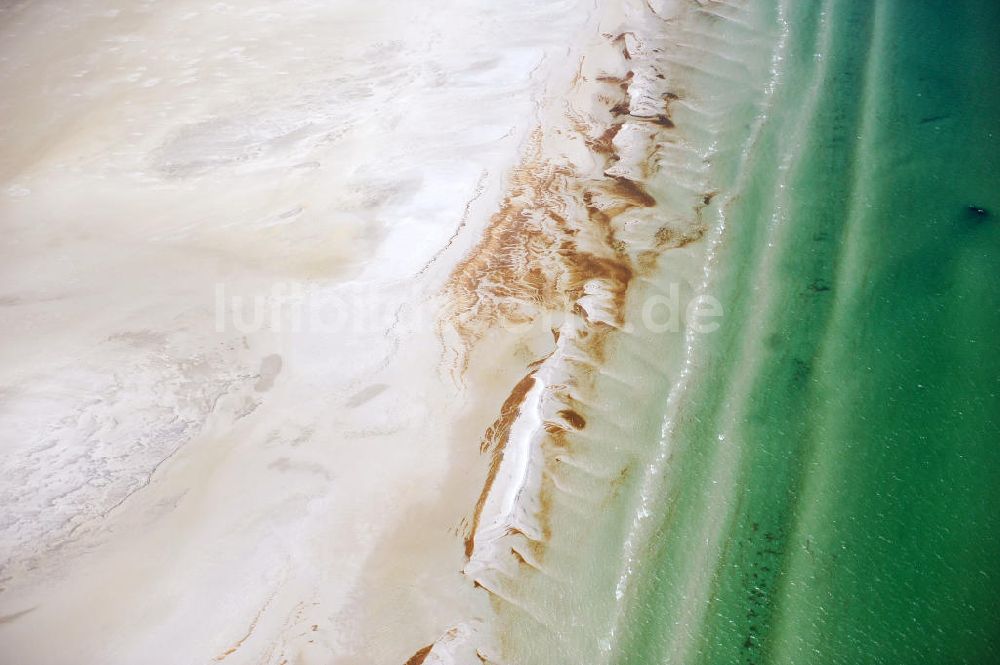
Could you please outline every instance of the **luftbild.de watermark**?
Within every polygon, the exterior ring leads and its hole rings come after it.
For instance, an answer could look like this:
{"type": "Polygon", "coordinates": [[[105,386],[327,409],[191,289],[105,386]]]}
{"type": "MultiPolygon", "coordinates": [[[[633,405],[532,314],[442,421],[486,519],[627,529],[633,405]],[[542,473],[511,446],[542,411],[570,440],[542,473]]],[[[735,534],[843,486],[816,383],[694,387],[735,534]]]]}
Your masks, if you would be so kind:
{"type": "MultiPolygon", "coordinates": [[[[398,324],[403,316],[409,329],[433,329],[448,304],[404,285],[348,285],[335,288],[310,287],[298,282],[275,282],[266,287],[247,292],[219,282],[214,286],[214,319],[216,332],[248,334],[267,330],[274,333],[365,334],[384,333],[398,324]]],[[[580,300],[583,313],[590,321],[604,321],[628,333],[651,334],[666,334],[690,331],[699,334],[710,334],[719,329],[724,310],[720,301],[712,295],[685,293],[677,283],[667,285],[666,289],[628,304],[624,323],[609,313],[613,306],[596,294],[580,300]]],[[[558,329],[571,317],[580,316],[540,308],[532,309],[520,306],[520,315],[501,319],[496,323],[511,334],[527,334],[533,331],[558,329]]]]}

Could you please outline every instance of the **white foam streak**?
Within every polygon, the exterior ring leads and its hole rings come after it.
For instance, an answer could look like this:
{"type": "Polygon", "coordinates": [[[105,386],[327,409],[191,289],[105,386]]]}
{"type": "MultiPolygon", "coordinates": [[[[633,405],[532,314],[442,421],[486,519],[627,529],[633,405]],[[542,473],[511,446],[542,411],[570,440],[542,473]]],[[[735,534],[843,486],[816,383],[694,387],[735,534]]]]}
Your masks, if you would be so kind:
{"type": "MultiPolygon", "coordinates": [[[[690,387],[692,377],[699,367],[701,347],[698,336],[692,329],[685,333],[682,365],[677,379],[666,400],[658,450],[652,462],[648,465],[638,493],[640,500],[623,547],[623,559],[622,572],[615,590],[616,599],[620,601],[617,621],[612,628],[607,642],[613,643],[624,627],[623,623],[629,603],[626,599],[633,582],[639,554],[650,541],[652,524],[650,520],[654,507],[662,504],[663,480],[664,472],[674,449],[673,438],[680,406],[690,387]]],[[[718,209],[718,217],[707,237],[707,251],[696,293],[706,293],[711,285],[718,266],[719,255],[727,230],[726,210],[746,187],[749,174],[748,164],[771,114],[775,94],[783,78],[783,65],[790,37],[790,27],[787,17],[790,0],[783,0],[778,9],[778,38],[772,54],[768,80],[748,137],[741,152],[737,180],[723,197],[718,209]]],[[[610,651],[605,663],[612,660],[610,651]]]]}

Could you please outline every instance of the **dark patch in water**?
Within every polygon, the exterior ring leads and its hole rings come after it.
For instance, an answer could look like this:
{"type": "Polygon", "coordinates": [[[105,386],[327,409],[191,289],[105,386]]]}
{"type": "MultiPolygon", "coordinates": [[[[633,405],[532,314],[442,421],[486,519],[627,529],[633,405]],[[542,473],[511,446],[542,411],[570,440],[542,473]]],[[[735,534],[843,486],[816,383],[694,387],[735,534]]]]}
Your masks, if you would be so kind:
{"type": "Polygon", "coordinates": [[[775,331],[767,336],[765,339],[765,343],[768,348],[773,350],[779,348],[787,341],[785,334],[779,331],[775,331]]]}
{"type": "Polygon", "coordinates": [[[927,117],[921,119],[919,124],[927,124],[938,121],[947,119],[951,117],[950,114],[944,114],[940,115],[936,115],[927,117]]]}
{"type": "Polygon", "coordinates": [[[794,358],[792,362],[793,364],[793,380],[797,383],[804,383],[810,376],[812,372],[812,366],[811,362],[797,358],[794,358]]]}
{"type": "Polygon", "coordinates": [[[749,534],[739,544],[743,568],[742,580],[746,603],[745,607],[743,632],[744,638],[741,644],[747,665],[752,665],[763,662],[764,641],[772,620],[774,595],[782,557],[784,536],[782,529],[778,527],[767,531],[760,522],[755,521],[750,524],[749,534]]]}
{"type": "Polygon", "coordinates": [[[982,221],[991,218],[991,212],[985,208],[973,205],[970,205],[966,207],[967,214],[970,218],[982,221]]]}
{"type": "Polygon", "coordinates": [[[963,210],[958,223],[959,228],[964,232],[981,228],[993,219],[992,211],[984,207],[976,205],[966,205],[963,210]]]}
{"type": "Polygon", "coordinates": [[[821,293],[830,291],[831,287],[824,279],[820,278],[816,278],[811,282],[807,288],[810,292],[815,293],[821,293]]]}

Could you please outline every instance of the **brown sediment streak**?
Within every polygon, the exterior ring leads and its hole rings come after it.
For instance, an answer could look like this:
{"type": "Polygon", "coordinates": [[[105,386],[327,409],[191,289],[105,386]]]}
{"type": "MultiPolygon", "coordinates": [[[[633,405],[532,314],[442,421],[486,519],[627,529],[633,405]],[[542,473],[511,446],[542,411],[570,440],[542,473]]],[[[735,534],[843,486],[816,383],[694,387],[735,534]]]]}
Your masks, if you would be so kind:
{"type": "Polygon", "coordinates": [[[533,542],[533,539],[525,533],[520,529],[516,527],[509,527],[507,530],[507,535],[515,536],[514,535],[524,538],[526,542],[533,542]]]}
{"type": "Polygon", "coordinates": [[[557,180],[568,175],[564,167],[542,161],[539,155],[541,130],[535,130],[531,140],[531,151],[524,164],[513,174],[510,193],[484,233],[484,237],[470,255],[456,266],[446,287],[453,311],[451,322],[464,341],[471,346],[489,326],[506,321],[521,322],[528,320],[533,310],[528,308],[553,304],[560,299],[552,274],[555,270],[552,257],[546,254],[557,232],[554,228],[564,218],[559,214],[560,202],[550,194],[558,189],[557,180]]]}
{"type": "MultiPolygon", "coordinates": [[[[533,562],[527,558],[515,547],[510,547],[511,555],[520,566],[525,566],[541,573],[541,569],[533,562]]],[[[527,547],[531,548],[530,542],[527,547]]]]}
{"type": "MultiPolygon", "coordinates": [[[[532,133],[519,166],[511,173],[508,193],[470,253],[456,266],[443,290],[448,304],[443,321],[457,333],[459,355],[467,364],[471,348],[504,324],[532,323],[546,314],[559,314],[574,325],[552,330],[556,350],[528,365],[528,373],[513,389],[481,440],[481,452],[490,454],[489,468],[465,538],[465,557],[473,557],[482,514],[499,473],[512,426],[520,414],[527,394],[544,376],[546,404],[557,403],[554,415],[545,416],[539,438],[542,465],[535,509],[539,532],[532,537],[510,525],[503,537],[516,537],[517,547],[497,548],[520,564],[535,568],[520,552],[530,552],[535,562],[541,562],[552,532],[551,518],[562,461],[581,451],[576,445],[588,423],[583,414],[612,337],[626,328],[626,304],[635,279],[652,273],[665,252],[690,245],[705,234],[700,211],[711,203],[714,191],[691,203],[690,218],[654,216],[658,192],[650,184],[659,167],[661,146],[679,140],[670,104],[680,97],[667,89],[666,77],[658,70],[657,52],[633,32],[605,35],[601,47],[619,55],[615,70],[588,71],[583,61],[571,83],[577,92],[586,91],[584,102],[566,112],[564,123],[550,130],[539,126],[532,133]],[[565,377],[550,385],[547,366],[558,367],[565,377]],[[574,150],[560,151],[566,140],[573,142],[574,150]]],[[[618,491],[629,470],[625,466],[620,477],[609,483],[609,492],[618,491]]]]}
{"type": "Polygon", "coordinates": [[[576,430],[583,429],[586,425],[586,421],[584,417],[574,410],[570,409],[563,409],[557,413],[562,417],[576,430]]]}
{"type": "Polygon", "coordinates": [[[629,114],[630,108],[630,104],[628,99],[619,102],[610,108],[610,113],[615,116],[625,115],[629,114]]]}
{"type": "Polygon", "coordinates": [[[610,481],[610,489],[605,502],[611,502],[621,491],[626,481],[632,472],[632,463],[624,465],[617,475],[610,481]]]}
{"type": "Polygon", "coordinates": [[[271,595],[260,609],[251,622],[245,634],[224,652],[214,657],[214,661],[222,661],[237,651],[252,635],[263,614],[273,599],[275,594],[273,592],[271,595]]]}
{"type": "Polygon", "coordinates": [[[625,293],[634,273],[629,261],[623,256],[611,225],[613,217],[632,208],[655,206],[655,199],[638,184],[623,178],[605,178],[599,181],[574,182],[572,171],[564,165],[532,161],[515,175],[512,193],[494,216],[482,240],[469,256],[455,268],[447,287],[453,312],[449,320],[467,346],[471,347],[488,329],[497,324],[530,322],[542,311],[570,311],[589,280],[600,279],[614,296],[614,316],[618,322],[623,318],[625,293]],[[570,220],[568,212],[580,209],[582,202],[588,218],[570,220]],[[602,209],[593,203],[597,194],[608,200],[608,207],[602,209]]]}
{"type": "Polygon", "coordinates": [[[523,541],[522,545],[531,551],[536,560],[541,560],[544,554],[545,546],[544,542],[531,537],[516,527],[510,527],[507,531],[506,535],[520,537],[523,541]]]}
{"type": "Polygon", "coordinates": [[[489,171],[483,170],[477,183],[472,198],[467,201],[464,210],[461,220],[445,244],[422,266],[417,275],[423,275],[452,245],[467,224],[471,208],[473,204],[482,194],[485,189],[485,182],[489,171]]]}
{"type": "Polygon", "coordinates": [[[420,649],[412,656],[408,659],[404,665],[422,665],[433,648],[433,644],[430,644],[420,649]]]}
{"type": "Polygon", "coordinates": [[[667,128],[671,128],[675,127],[674,123],[668,115],[664,114],[659,114],[649,121],[667,128]]]}
{"type": "Polygon", "coordinates": [[[34,611],[37,607],[37,606],[28,609],[1,616],[0,617],[0,624],[5,624],[10,623],[16,620],[21,617],[26,615],[34,611]]]}
{"type": "Polygon", "coordinates": [[[486,480],[474,510],[468,533],[465,539],[465,554],[467,558],[471,557],[475,544],[475,539],[483,508],[495,481],[509,437],[510,429],[517,417],[525,398],[535,383],[534,371],[524,377],[515,387],[501,408],[500,415],[487,430],[480,445],[481,452],[491,452],[491,460],[486,480]]]}
{"type": "Polygon", "coordinates": [[[705,231],[704,227],[698,226],[684,231],[680,231],[670,227],[665,226],[658,229],[654,237],[656,242],[656,247],[661,249],[670,248],[678,248],[683,247],[702,238],[705,231]]]}
{"type": "Polygon", "coordinates": [[[613,144],[614,139],[619,132],[622,126],[621,124],[613,124],[604,131],[600,136],[595,139],[587,139],[587,144],[590,149],[602,155],[610,156],[615,154],[615,148],[613,144]]]}
{"type": "Polygon", "coordinates": [[[625,207],[652,207],[656,205],[656,199],[648,193],[641,184],[629,179],[622,177],[614,177],[608,185],[610,192],[620,197],[625,203],[625,207]]]}
{"type": "Polygon", "coordinates": [[[533,386],[535,381],[533,373],[529,373],[519,381],[501,407],[500,415],[487,430],[481,443],[481,452],[486,452],[491,449],[495,450],[506,445],[511,427],[519,412],[524,399],[533,386]]]}

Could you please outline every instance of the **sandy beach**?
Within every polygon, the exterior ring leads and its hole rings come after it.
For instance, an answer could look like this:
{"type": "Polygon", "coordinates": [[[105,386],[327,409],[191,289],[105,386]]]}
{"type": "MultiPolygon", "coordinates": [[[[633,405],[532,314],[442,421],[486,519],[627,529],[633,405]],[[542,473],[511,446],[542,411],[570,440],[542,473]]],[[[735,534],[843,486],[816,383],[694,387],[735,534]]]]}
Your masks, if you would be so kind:
{"type": "Polygon", "coordinates": [[[345,3],[135,5],[36,3],[9,4],[0,16],[3,85],[0,217],[3,221],[3,427],[0,636],[4,658],[16,663],[402,663],[421,647],[488,615],[488,600],[461,575],[466,524],[487,468],[477,444],[509,387],[509,367],[485,367],[469,390],[439,337],[441,287],[495,210],[548,94],[568,82],[567,59],[593,10],[579,3],[517,3],[471,10],[459,4],[345,3]]]}
{"type": "MultiPolygon", "coordinates": [[[[714,196],[695,150],[674,123],[686,114],[682,79],[669,69],[667,24],[691,13],[682,3],[524,3],[492,7],[296,3],[286,7],[185,3],[117,9],[109,1],[73,9],[42,2],[11,6],[3,15],[3,87],[20,92],[3,101],[4,347],[3,547],[2,650],[18,663],[304,663],[506,662],[519,617],[532,616],[530,586],[572,574],[576,562],[552,563],[581,519],[580,506],[562,517],[567,500],[586,490],[594,509],[631,479],[637,456],[594,448],[632,420],[614,414],[613,404],[641,384],[643,373],[614,368],[611,348],[643,336],[634,294],[666,273],[691,293],[703,262],[704,208],[714,196]],[[686,173],[683,181],[664,179],[664,165],[686,173]],[[678,255],[666,269],[659,258],[670,250],[678,255]]],[[[646,368],[654,384],[680,362],[687,320],[669,331],[677,353],[646,368]]]]}
{"type": "Polygon", "coordinates": [[[0,614],[0,663],[22,665],[527,665],[768,664],[988,662],[989,586],[995,507],[995,363],[982,353],[996,320],[993,268],[996,154],[985,103],[957,91],[998,89],[986,67],[954,65],[992,38],[964,13],[948,13],[961,40],[922,38],[951,24],[893,1],[749,2],[738,0],[620,0],[195,2],[21,0],[0,6],[0,614]],[[966,170],[960,186],[939,179],[966,170]]]}
{"type": "Polygon", "coordinates": [[[550,663],[611,656],[643,540],[650,483],[665,460],[662,406],[686,375],[702,316],[721,317],[718,303],[702,302],[714,232],[712,155],[731,145],[717,116],[744,93],[717,91],[707,114],[705,80],[729,88],[726,56],[690,47],[717,23],[743,25],[739,9],[686,2],[524,3],[492,7],[296,3],[285,7],[184,3],[119,10],[109,2],[71,10],[45,1],[12,6],[3,15],[3,86],[22,92],[3,101],[5,267],[4,428],[11,453],[3,461],[2,650],[20,663],[526,663],[551,648],[550,663]],[[31,63],[45,59],[43,80],[31,63]]]}

